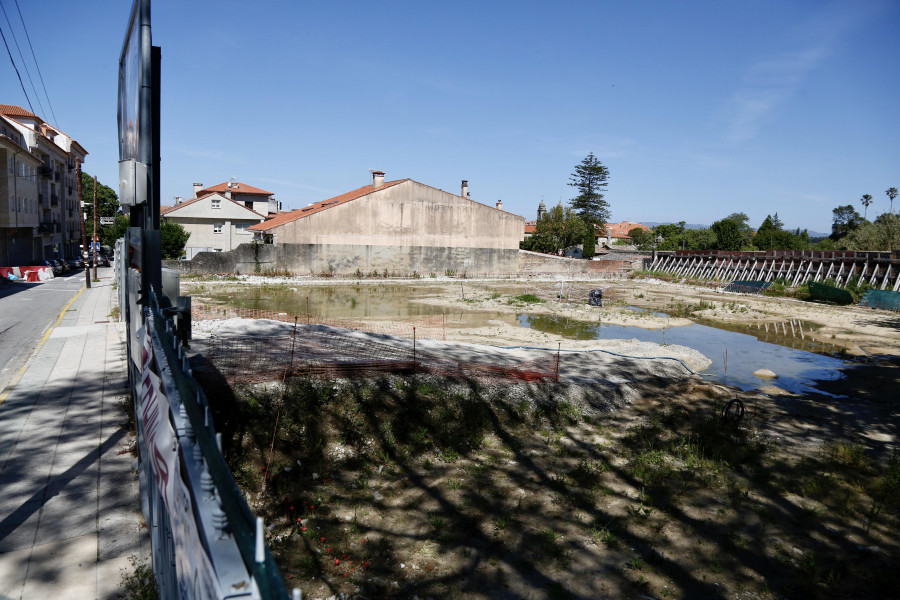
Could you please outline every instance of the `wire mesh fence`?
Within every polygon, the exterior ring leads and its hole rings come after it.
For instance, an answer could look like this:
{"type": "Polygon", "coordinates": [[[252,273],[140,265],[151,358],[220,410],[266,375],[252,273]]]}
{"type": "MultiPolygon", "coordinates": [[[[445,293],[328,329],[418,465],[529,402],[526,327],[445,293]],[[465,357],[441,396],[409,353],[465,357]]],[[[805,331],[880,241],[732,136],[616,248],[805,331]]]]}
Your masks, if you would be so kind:
{"type": "Polygon", "coordinates": [[[416,347],[416,340],[381,340],[332,327],[297,325],[294,334],[287,336],[261,336],[251,334],[239,337],[212,337],[205,342],[205,355],[215,369],[232,384],[261,383],[291,377],[303,376],[323,378],[354,377],[387,373],[425,373],[485,380],[530,381],[559,381],[559,354],[551,354],[529,361],[519,361],[514,364],[486,363],[456,360],[416,347]]]}
{"type": "Polygon", "coordinates": [[[416,336],[421,339],[429,339],[446,340],[446,316],[442,314],[424,318],[400,322],[378,323],[376,322],[329,318],[307,313],[293,314],[281,311],[241,308],[204,304],[193,304],[191,308],[192,321],[219,320],[234,318],[257,319],[266,319],[283,322],[310,325],[323,325],[337,328],[409,338],[416,336]]]}

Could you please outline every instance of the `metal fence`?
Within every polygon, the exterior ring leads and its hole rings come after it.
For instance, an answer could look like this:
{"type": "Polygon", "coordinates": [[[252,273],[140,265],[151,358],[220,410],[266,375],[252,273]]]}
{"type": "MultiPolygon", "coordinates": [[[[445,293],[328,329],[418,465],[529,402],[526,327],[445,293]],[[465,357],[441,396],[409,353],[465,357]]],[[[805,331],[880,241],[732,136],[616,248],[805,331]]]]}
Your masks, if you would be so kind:
{"type": "MultiPolygon", "coordinates": [[[[161,598],[218,599],[233,598],[262,599],[288,598],[288,594],[269,550],[265,547],[262,520],[254,518],[221,453],[221,439],[217,436],[204,392],[194,378],[175,323],[186,317],[174,300],[152,287],[142,290],[140,250],[149,247],[146,230],[130,228],[127,239],[117,244],[117,283],[123,318],[128,324],[129,378],[133,393],[140,462],[142,508],[150,531],[153,565],[161,598]]],[[[299,599],[299,590],[292,595],[299,599]]]]}
{"type": "Polygon", "coordinates": [[[443,376],[512,381],[559,381],[559,353],[551,353],[532,361],[518,361],[514,364],[455,360],[442,354],[417,348],[415,336],[412,340],[393,339],[389,337],[362,335],[326,326],[296,324],[291,336],[247,334],[237,337],[213,337],[204,342],[204,355],[209,361],[208,368],[217,372],[231,383],[256,383],[279,380],[286,376],[324,377],[328,378],[362,376],[381,373],[429,373],[443,376]]]}

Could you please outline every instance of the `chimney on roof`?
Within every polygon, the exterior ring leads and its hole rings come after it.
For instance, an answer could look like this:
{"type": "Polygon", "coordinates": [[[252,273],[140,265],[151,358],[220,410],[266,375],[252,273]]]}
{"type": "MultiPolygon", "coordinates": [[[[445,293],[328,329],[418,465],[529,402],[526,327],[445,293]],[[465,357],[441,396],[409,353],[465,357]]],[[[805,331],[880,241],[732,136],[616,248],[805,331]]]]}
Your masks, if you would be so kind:
{"type": "Polygon", "coordinates": [[[468,188],[468,184],[467,180],[462,180],[461,187],[461,196],[465,198],[469,198],[468,188]]]}
{"type": "Polygon", "coordinates": [[[194,183],[193,184],[193,189],[194,197],[196,198],[198,194],[203,188],[203,184],[201,183],[196,182],[194,183]]]}
{"type": "Polygon", "coordinates": [[[384,185],[385,173],[381,171],[372,171],[373,181],[373,190],[384,185]]]}
{"type": "Polygon", "coordinates": [[[499,210],[503,210],[502,201],[503,200],[498,199],[498,200],[496,203],[496,208],[499,210]]]}
{"type": "Polygon", "coordinates": [[[178,205],[182,203],[183,201],[183,197],[180,196],[176,196],[175,199],[175,205],[178,205]]]}

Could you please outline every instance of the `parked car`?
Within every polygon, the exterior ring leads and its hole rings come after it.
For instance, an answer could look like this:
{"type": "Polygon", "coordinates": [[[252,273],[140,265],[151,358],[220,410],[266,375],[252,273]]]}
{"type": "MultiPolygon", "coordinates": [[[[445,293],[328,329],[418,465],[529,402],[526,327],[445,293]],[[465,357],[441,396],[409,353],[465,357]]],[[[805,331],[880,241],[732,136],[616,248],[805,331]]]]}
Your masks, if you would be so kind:
{"type": "Polygon", "coordinates": [[[55,258],[51,260],[50,258],[51,262],[58,264],[62,271],[62,273],[70,273],[71,269],[65,260],[55,258]]]}
{"type": "Polygon", "coordinates": [[[82,269],[84,266],[84,262],[81,257],[74,256],[65,260],[71,269],[82,269]]]}
{"type": "Polygon", "coordinates": [[[61,266],[52,262],[48,260],[36,260],[28,263],[28,266],[37,266],[46,267],[50,268],[55,275],[61,275],[63,271],[62,270],[61,266]]]}
{"type": "MultiPolygon", "coordinates": [[[[110,265],[109,259],[103,254],[97,254],[97,258],[96,265],[98,266],[109,267],[110,265]]],[[[93,253],[89,257],[88,264],[89,266],[94,264],[93,260],[93,253]]]]}

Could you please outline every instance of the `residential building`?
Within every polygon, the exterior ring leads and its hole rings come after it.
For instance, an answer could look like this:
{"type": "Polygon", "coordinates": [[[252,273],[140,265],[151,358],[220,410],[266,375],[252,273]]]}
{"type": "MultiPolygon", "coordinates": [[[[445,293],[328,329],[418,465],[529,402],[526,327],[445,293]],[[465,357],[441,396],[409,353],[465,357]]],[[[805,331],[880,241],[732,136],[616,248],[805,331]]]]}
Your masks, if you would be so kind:
{"type": "Polygon", "coordinates": [[[459,195],[407,179],[386,182],[384,172],[374,170],[372,184],[306,207],[281,214],[249,228],[258,241],[293,248],[279,253],[280,267],[297,272],[307,271],[355,272],[388,271],[429,273],[450,270],[460,272],[516,272],[519,242],[523,239],[524,218],[502,210],[501,202],[494,207],[478,203],[468,198],[468,183],[463,181],[459,195]]]}
{"type": "Polygon", "coordinates": [[[232,250],[240,244],[252,241],[250,227],[265,220],[265,216],[248,207],[248,203],[268,210],[271,193],[235,182],[235,185],[260,192],[259,194],[252,192],[238,199],[228,193],[212,192],[198,189],[198,197],[185,201],[177,197],[175,206],[161,206],[161,218],[179,224],[190,234],[185,250],[186,257],[190,259],[199,252],[208,251],[222,252],[232,250]],[[265,199],[246,199],[263,195],[265,199]]]}
{"type": "Polygon", "coordinates": [[[617,223],[607,223],[604,225],[605,231],[598,231],[597,241],[598,245],[602,244],[609,246],[617,242],[631,244],[631,238],[627,233],[636,228],[644,230],[648,232],[653,231],[649,227],[640,223],[632,222],[627,220],[617,223]]]}
{"type": "MultiPolygon", "coordinates": [[[[17,230],[16,234],[6,234],[6,239],[16,238],[16,245],[27,236],[22,227],[16,226],[15,218],[21,216],[26,222],[33,223],[35,218],[23,215],[33,214],[36,207],[37,223],[32,228],[28,260],[69,257],[81,253],[81,238],[82,214],[78,196],[77,165],[83,163],[88,153],[78,142],[31,112],[15,105],[0,104],[1,129],[6,129],[10,134],[5,137],[9,140],[18,139],[17,146],[27,148],[27,153],[39,161],[32,175],[30,164],[34,161],[20,152],[7,148],[5,152],[7,165],[4,171],[8,187],[11,170],[17,174],[12,181],[12,192],[0,193],[0,203],[8,203],[11,195],[19,196],[24,208],[13,211],[13,219],[0,217],[0,227],[17,230]],[[27,194],[35,193],[34,197],[22,195],[18,188],[23,185],[27,194]]],[[[7,259],[21,261],[25,255],[18,246],[13,255],[7,249],[7,259]]]]}
{"type": "Polygon", "coordinates": [[[0,266],[20,266],[25,265],[41,252],[40,244],[34,244],[36,239],[34,232],[39,226],[40,213],[38,199],[37,171],[41,164],[40,159],[29,151],[24,136],[13,123],[0,115],[0,199],[0,266]]]}
{"type": "Polygon", "coordinates": [[[194,183],[194,197],[198,198],[210,194],[217,193],[254,211],[265,216],[273,216],[281,211],[281,203],[273,198],[273,193],[233,180],[203,189],[203,183],[194,183]]]}

